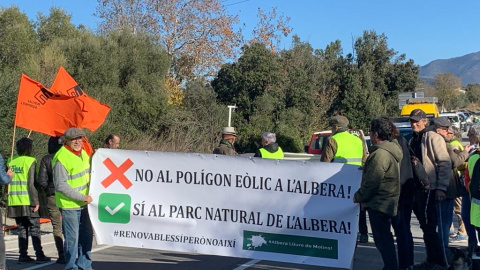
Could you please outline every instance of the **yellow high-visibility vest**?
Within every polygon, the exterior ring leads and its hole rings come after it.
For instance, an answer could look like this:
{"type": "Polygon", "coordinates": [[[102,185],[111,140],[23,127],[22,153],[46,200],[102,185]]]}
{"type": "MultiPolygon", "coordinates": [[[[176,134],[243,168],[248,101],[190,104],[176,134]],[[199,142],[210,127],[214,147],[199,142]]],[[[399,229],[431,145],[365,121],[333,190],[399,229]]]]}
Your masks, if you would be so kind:
{"type": "MultiPolygon", "coordinates": [[[[52,168],[57,161],[63,165],[67,171],[67,184],[85,196],[88,195],[89,190],[90,174],[90,158],[82,148],[81,153],[81,157],[76,155],[66,148],[62,146],[52,159],[52,168]]],[[[74,208],[78,208],[87,204],[83,201],[77,201],[67,197],[61,193],[55,191],[56,203],[57,207],[65,209],[74,208]]],[[[54,179],[55,182],[55,176],[54,179]]]]}
{"type": "Polygon", "coordinates": [[[461,143],[457,140],[452,140],[450,143],[451,146],[455,146],[455,145],[459,147],[460,151],[463,151],[464,149],[464,148],[461,143]]]}
{"type": "Polygon", "coordinates": [[[260,148],[259,150],[261,154],[262,158],[269,159],[282,159],[284,158],[284,154],[282,148],[281,150],[281,146],[280,148],[279,146],[277,151],[272,153],[263,148],[260,148]]]}
{"type": "Polygon", "coordinates": [[[28,191],[28,175],[29,171],[32,165],[36,159],[32,157],[28,156],[15,156],[9,164],[14,174],[12,181],[9,185],[8,206],[13,206],[30,205],[30,199],[28,191]]]}
{"type": "Polygon", "coordinates": [[[346,131],[342,132],[339,132],[331,137],[336,141],[337,147],[333,162],[351,164],[358,165],[362,165],[363,149],[363,144],[362,140],[358,137],[346,131]]]}

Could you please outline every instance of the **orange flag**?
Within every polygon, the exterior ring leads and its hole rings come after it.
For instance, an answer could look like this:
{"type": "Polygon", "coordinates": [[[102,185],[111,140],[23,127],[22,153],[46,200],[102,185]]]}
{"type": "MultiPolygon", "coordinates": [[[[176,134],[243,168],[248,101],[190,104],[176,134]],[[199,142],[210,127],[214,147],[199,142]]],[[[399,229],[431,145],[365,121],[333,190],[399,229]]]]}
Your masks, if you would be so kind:
{"type": "Polygon", "coordinates": [[[62,95],[57,95],[48,90],[41,84],[33,80],[24,74],[22,74],[20,84],[17,102],[15,121],[15,126],[21,127],[53,136],[62,136],[65,130],[71,127],[80,127],[83,120],[82,109],[82,103],[76,101],[74,97],[62,95]]]}
{"type": "Polygon", "coordinates": [[[92,131],[96,130],[104,121],[111,107],[98,101],[88,95],[81,89],[77,83],[68,73],[63,67],[60,67],[55,79],[50,89],[52,93],[62,95],[73,97],[79,102],[81,106],[81,110],[83,118],[81,123],[79,126],[86,128],[92,131]]]}

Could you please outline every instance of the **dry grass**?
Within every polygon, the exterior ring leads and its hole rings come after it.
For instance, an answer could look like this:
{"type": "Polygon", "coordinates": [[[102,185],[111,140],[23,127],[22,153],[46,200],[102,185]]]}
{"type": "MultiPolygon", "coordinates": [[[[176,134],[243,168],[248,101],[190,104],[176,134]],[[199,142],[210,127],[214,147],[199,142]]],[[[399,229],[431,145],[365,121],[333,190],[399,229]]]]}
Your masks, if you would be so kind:
{"type": "Polygon", "coordinates": [[[154,135],[139,137],[122,139],[121,148],[131,150],[145,150],[152,151],[173,152],[208,153],[212,153],[213,149],[217,146],[219,138],[217,134],[201,134],[205,136],[192,135],[199,133],[194,133],[189,130],[174,130],[167,133],[163,133],[159,136],[154,136],[154,135]]]}

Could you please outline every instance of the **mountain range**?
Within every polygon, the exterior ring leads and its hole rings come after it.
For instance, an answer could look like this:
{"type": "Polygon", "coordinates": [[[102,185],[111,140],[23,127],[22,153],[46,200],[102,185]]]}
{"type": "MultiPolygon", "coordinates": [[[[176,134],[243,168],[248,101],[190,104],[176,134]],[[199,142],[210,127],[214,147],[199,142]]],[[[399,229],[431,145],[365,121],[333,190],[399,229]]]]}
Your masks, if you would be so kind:
{"type": "Polygon", "coordinates": [[[462,85],[465,86],[468,84],[480,84],[480,50],[479,52],[471,53],[463,56],[447,59],[441,59],[435,60],[431,62],[426,65],[420,67],[420,78],[424,80],[429,83],[433,82],[437,74],[446,73],[451,73],[455,76],[462,78],[462,85]]]}

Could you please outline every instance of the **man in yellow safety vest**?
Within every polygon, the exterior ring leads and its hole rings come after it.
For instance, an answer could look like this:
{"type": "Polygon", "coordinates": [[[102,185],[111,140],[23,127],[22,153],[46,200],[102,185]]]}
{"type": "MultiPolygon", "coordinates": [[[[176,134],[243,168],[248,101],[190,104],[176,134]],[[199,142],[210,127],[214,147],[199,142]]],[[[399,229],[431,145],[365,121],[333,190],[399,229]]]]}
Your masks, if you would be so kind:
{"type": "Polygon", "coordinates": [[[276,134],[271,132],[264,132],[262,135],[262,146],[264,147],[259,148],[254,156],[255,157],[259,157],[267,159],[282,159],[284,158],[284,154],[282,148],[276,142],[276,134]]]}
{"type": "Polygon", "coordinates": [[[65,143],[55,155],[52,160],[53,170],[53,176],[55,187],[56,205],[61,209],[62,217],[62,223],[64,238],[64,253],[66,264],[64,269],[91,269],[92,261],[90,256],[93,238],[93,229],[89,218],[87,204],[92,202],[92,198],[89,194],[90,174],[90,159],[86,152],[82,149],[83,145],[83,138],[86,134],[81,130],[75,127],[67,129],[64,133],[65,143]]]}
{"type": "Polygon", "coordinates": [[[362,141],[359,137],[348,132],[348,128],[349,120],[343,116],[337,115],[330,118],[329,122],[332,132],[332,136],[328,140],[325,146],[320,160],[323,162],[333,162],[360,165],[366,160],[366,150],[362,141]]]}
{"type": "MultiPolygon", "coordinates": [[[[367,158],[366,151],[364,144],[358,136],[351,134],[348,130],[349,121],[345,116],[337,115],[330,118],[329,123],[332,131],[332,135],[328,140],[323,150],[320,161],[325,162],[329,162],[344,163],[354,165],[362,165],[367,158]]],[[[359,216],[359,242],[364,243],[368,243],[368,229],[366,219],[366,209],[361,208],[359,216]]]]}

